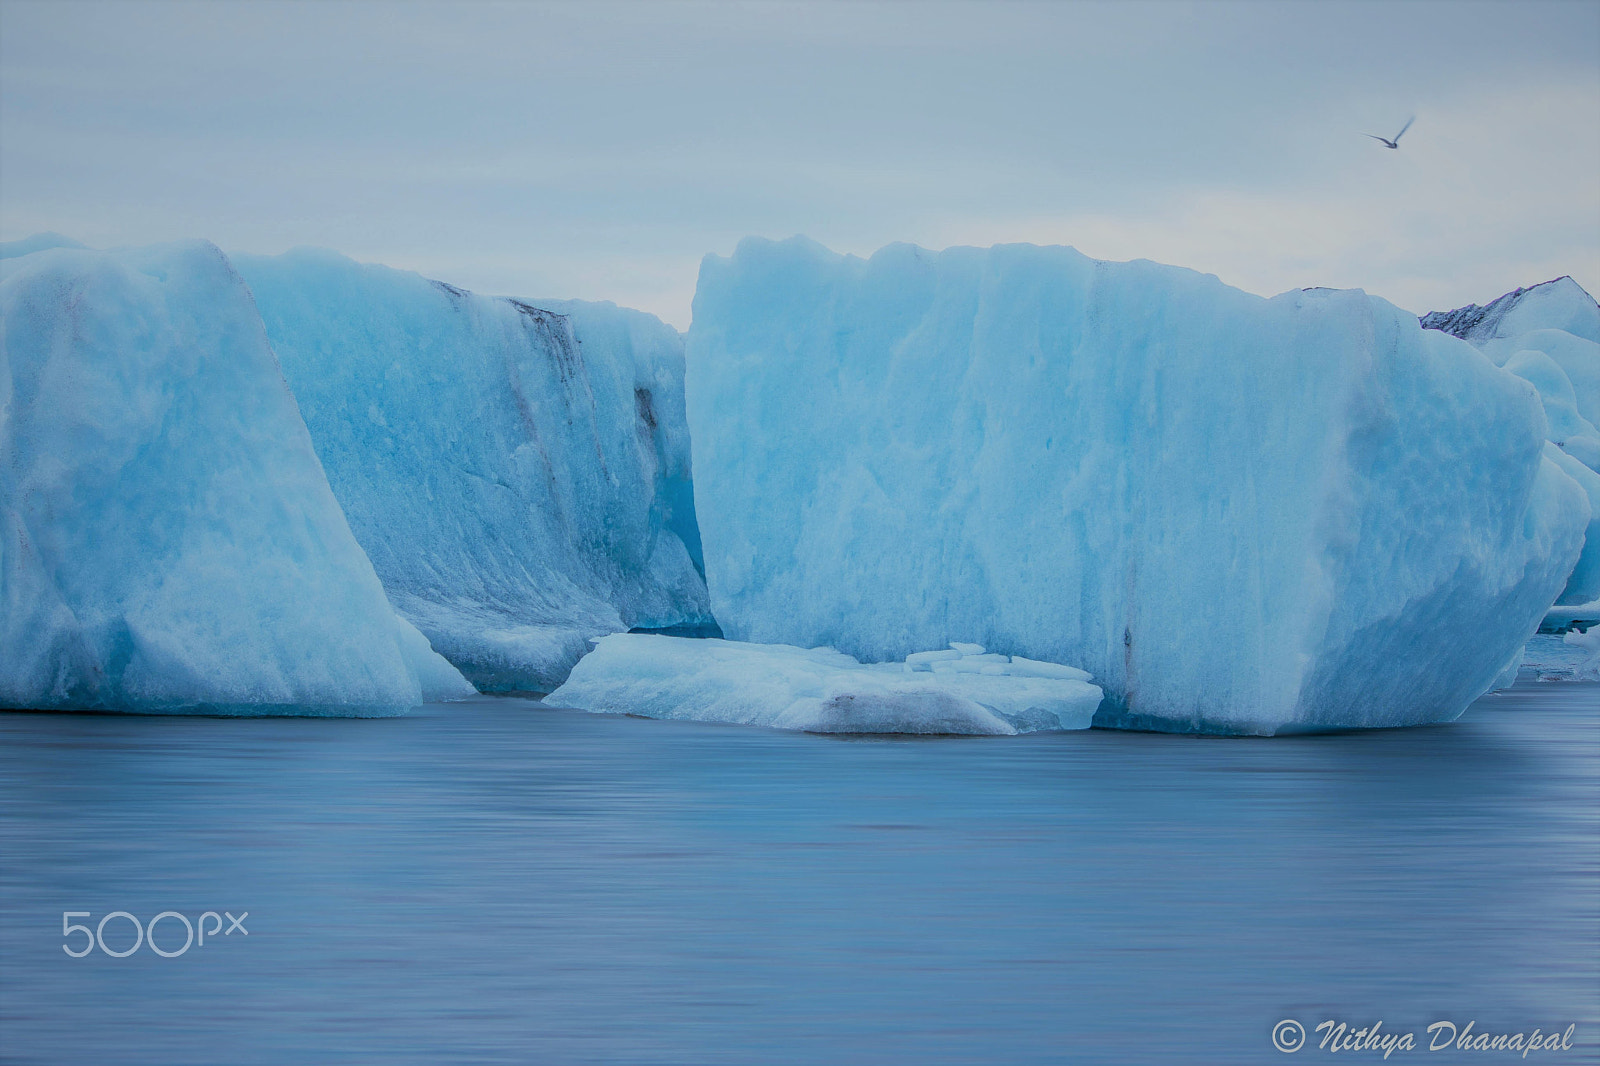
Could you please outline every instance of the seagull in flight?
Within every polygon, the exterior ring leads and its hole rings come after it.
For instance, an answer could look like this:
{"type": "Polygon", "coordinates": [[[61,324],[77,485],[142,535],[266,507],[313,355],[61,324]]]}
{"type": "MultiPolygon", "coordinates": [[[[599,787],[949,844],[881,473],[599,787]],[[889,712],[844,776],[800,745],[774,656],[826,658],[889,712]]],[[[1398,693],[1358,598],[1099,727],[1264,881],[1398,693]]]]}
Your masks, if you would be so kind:
{"type": "Polygon", "coordinates": [[[1398,149],[1398,141],[1414,122],[1415,116],[1412,116],[1392,140],[1377,135],[1365,134],[1374,139],[1380,140],[1388,149],[1398,149]]]}

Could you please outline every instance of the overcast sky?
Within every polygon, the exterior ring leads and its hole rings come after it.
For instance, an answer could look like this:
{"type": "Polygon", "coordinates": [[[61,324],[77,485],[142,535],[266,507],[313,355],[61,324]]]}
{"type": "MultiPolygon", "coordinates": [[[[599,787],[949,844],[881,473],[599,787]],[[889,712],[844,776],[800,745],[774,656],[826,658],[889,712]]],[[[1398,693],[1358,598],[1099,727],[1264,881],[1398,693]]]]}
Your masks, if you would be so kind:
{"type": "Polygon", "coordinates": [[[1359,286],[1417,312],[1487,300],[1511,288],[1567,273],[1600,293],[1600,4],[1411,2],[813,4],[167,3],[0,0],[0,239],[54,229],[98,247],[205,236],[230,251],[275,252],[316,244],[490,293],[617,300],[686,327],[699,260],[747,235],[808,235],[838,250],[867,255],[884,244],[1067,243],[1101,259],[1148,258],[1195,267],[1262,295],[1304,285],[1359,286]],[[1416,124],[1393,152],[1362,134],[1391,135],[1415,112],[1416,124]]]}

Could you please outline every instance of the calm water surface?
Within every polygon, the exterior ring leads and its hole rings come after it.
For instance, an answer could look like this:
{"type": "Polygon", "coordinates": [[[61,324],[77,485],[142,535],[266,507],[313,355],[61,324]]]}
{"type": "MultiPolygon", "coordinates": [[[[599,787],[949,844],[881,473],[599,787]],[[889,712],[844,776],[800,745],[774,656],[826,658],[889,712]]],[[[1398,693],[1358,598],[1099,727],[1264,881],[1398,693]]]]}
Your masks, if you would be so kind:
{"type": "MultiPolygon", "coordinates": [[[[1595,1062],[1600,1032],[1600,685],[1540,684],[1485,698],[1453,726],[1259,741],[1095,732],[1002,738],[846,739],[585,714],[507,698],[436,706],[397,720],[247,720],[0,714],[0,1055],[16,1063],[1252,1063],[1325,1059],[1312,1045],[1291,1060],[1268,1039],[1280,1018],[1418,1031],[1439,1018],[1498,1032],[1577,1025],[1579,1048],[1527,1061],[1595,1062]],[[175,958],[63,954],[62,912],[249,912],[246,929],[175,958]]],[[[1389,1061],[1512,1062],[1516,1055],[1415,1052],[1389,1061]]],[[[104,931],[113,951],[133,943],[132,926],[116,918],[104,931]]],[[[159,942],[175,951],[183,928],[166,920],[159,942]]]]}

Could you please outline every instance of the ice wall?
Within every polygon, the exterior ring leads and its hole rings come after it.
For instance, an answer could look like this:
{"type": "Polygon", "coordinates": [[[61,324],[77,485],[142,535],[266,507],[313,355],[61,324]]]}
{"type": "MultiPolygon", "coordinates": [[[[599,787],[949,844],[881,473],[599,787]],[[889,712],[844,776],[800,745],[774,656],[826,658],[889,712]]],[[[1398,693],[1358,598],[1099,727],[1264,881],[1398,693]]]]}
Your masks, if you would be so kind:
{"type": "Polygon", "coordinates": [[[236,256],[235,261],[248,282],[334,490],[394,605],[482,690],[549,690],[559,684],[595,636],[627,629],[697,623],[708,618],[691,484],[689,439],[684,416],[682,338],[655,317],[609,304],[488,298],[387,267],[362,265],[330,252],[298,251],[276,257],[236,256]]]}
{"type": "Polygon", "coordinates": [[[1530,383],[1537,390],[1545,415],[1550,458],[1583,487],[1590,500],[1592,517],[1583,552],[1557,602],[1560,606],[1581,605],[1600,599],[1600,463],[1600,325],[1600,305],[1568,276],[1553,281],[1515,290],[1481,307],[1477,305],[1422,316],[1422,326],[1458,335],[1483,351],[1493,362],[1530,383]]]}
{"type": "Polygon", "coordinates": [[[0,706],[212,713],[388,714],[472,690],[392,609],[330,490],[246,288],[223,255],[210,244],[194,242],[116,253],[60,249],[8,257],[0,267],[0,706]]]}
{"type": "Polygon", "coordinates": [[[1532,390],[1466,345],[1359,291],[1308,290],[1262,300],[1190,271],[1145,262],[1099,263],[1065,247],[954,248],[938,254],[896,244],[863,261],[797,240],[742,242],[733,257],[705,259],[688,342],[688,415],[696,446],[696,490],[713,611],[730,639],[835,648],[873,662],[954,640],[1087,668],[1108,693],[1097,722],[1182,730],[1256,732],[1445,721],[1456,717],[1511,662],[1574,567],[1590,512],[1582,490],[1543,456],[1544,422],[1532,390]]]}

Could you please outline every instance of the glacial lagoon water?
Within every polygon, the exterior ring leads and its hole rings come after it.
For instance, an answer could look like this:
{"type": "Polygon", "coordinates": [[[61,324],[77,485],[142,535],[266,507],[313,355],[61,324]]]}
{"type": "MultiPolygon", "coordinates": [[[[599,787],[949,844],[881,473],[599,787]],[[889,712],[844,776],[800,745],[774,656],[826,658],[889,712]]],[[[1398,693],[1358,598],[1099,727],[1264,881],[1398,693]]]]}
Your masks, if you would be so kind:
{"type": "MultiPolygon", "coordinates": [[[[15,1063],[1253,1063],[1323,1059],[1314,1025],[1328,1019],[1419,1034],[1439,1019],[1493,1033],[1578,1028],[1570,1051],[1533,1053],[1526,1061],[1595,1062],[1600,1044],[1600,685],[1528,684],[1483,699],[1451,726],[1277,739],[1215,739],[1098,731],[999,738],[843,738],[583,714],[515,698],[484,698],[388,720],[150,718],[14,713],[0,715],[0,1058],[15,1063]],[[248,915],[180,955],[70,956],[87,934],[62,935],[64,911],[94,928],[108,912],[248,915]],[[1271,1047],[1273,1027],[1291,1017],[1312,1032],[1293,1059],[1271,1047]]],[[[1518,1055],[1417,1049],[1389,1061],[1512,1062],[1518,1055]]],[[[118,916],[101,929],[112,952],[134,943],[133,924],[118,916]]],[[[157,925],[157,946],[175,953],[185,929],[171,916],[157,925]]]]}

